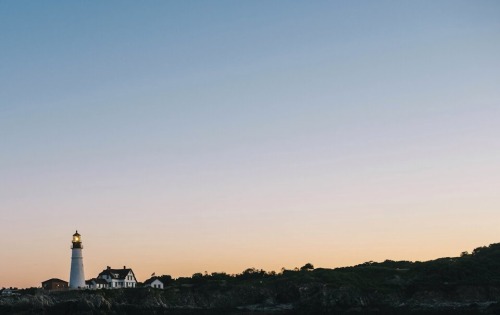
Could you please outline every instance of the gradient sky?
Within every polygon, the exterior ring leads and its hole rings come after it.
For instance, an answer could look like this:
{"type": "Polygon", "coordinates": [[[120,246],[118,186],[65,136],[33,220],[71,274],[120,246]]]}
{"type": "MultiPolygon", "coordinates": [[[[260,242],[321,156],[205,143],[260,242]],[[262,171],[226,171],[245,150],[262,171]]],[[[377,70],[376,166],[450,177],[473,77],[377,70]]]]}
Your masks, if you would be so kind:
{"type": "Polygon", "coordinates": [[[500,241],[500,3],[496,1],[110,1],[13,1],[0,1],[0,286],[38,286],[51,276],[69,280],[71,236],[77,228],[83,237],[86,278],[94,277],[108,265],[117,268],[127,264],[142,282],[153,272],[179,277],[203,271],[237,273],[249,267],[271,270],[299,267],[310,261],[317,267],[336,267],[386,259],[423,260],[458,255],[462,251],[500,241]]]}

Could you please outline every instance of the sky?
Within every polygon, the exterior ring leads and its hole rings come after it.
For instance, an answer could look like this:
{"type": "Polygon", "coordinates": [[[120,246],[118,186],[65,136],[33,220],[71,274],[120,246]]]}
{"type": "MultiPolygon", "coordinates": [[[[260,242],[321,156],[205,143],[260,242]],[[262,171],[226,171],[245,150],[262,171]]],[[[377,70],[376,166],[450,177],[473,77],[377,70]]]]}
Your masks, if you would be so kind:
{"type": "Polygon", "coordinates": [[[268,270],[292,269],[310,262],[316,267],[332,268],[388,259],[420,261],[449,256],[500,241],[500,3],[496,1],[100,1],[1,1],[0,13],[0,287],[32,287],[52,277],[69,280],[71,236],[77,229],[82,236],[85,273],[88,280],[107,267],[132,267],[139,281],[145,281],[153,272],[178,277],[200,272],[238,273],[250,267],[268,270]]]}

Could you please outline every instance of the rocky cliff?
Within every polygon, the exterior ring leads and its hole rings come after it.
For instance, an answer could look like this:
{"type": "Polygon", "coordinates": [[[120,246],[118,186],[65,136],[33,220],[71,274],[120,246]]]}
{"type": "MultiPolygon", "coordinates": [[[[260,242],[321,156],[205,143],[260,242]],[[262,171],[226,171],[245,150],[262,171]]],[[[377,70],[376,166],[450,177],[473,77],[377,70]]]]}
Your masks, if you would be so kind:
{"type": "Polygon", "coordinates": [[[244,314],[248,313],[261,314],[500,314],[500,289],[496,287],[459,286],[448,290],[430,290],[416,291],[410,296],[401,291],[385,292],[366,290],[348,286],[337,287],[319,283],[310,283],[302,284],[288,283],[286,288],[272,287],[264,284],[258,285],[223,285],[211,283],[188,287],[170,287],[165,290],[158,290],[145,288],[113,290],[87,291],[46,292],[39,290],[33,294],[0,298],[0,314],[244,314]]]}

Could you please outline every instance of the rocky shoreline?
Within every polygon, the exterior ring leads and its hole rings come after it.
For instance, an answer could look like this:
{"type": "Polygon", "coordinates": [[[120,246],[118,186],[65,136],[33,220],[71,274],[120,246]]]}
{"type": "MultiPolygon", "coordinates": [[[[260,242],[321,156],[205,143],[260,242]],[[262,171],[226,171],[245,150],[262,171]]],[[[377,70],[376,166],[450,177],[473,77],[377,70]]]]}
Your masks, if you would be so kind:
{"type": "Polygon", "coordinates": [[[332,288],[326,285],[311,284],[301,285],[291,289],[297,291],[298,295],[286,302],[280,301],[280,292],[266,286],[245,285],[236,287],[211,283],[207,285],[188,287],[172,287],[162,290],[148,288],[90,291],[92,290],[78,291],[45,292],[39,289],[29,294],[0,298],[0,314],[7,314],[215,314],[423,314],[500,314],[500,288],[468,287],[458,287],[447,293],[433,291],[417,292],[409,298],[402,294],[363,291],[352,287],[332,288]]]}

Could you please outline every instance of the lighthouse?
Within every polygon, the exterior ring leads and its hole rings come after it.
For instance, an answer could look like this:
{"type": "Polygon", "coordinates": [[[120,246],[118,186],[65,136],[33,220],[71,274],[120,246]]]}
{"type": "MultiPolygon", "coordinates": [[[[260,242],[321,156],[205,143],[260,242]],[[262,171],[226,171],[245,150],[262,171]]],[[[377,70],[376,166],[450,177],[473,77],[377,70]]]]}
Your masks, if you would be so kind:
{"type": "Polygon", "coordinates": [[[69,288],[72,289],[85,288],[85,281],[84,274],[83,261],[82,250],[83,248],[81,240],[81,236],[77,230],[73,237],[71,250],[72,248],[71,267],[69,284],[69,288]]]}

